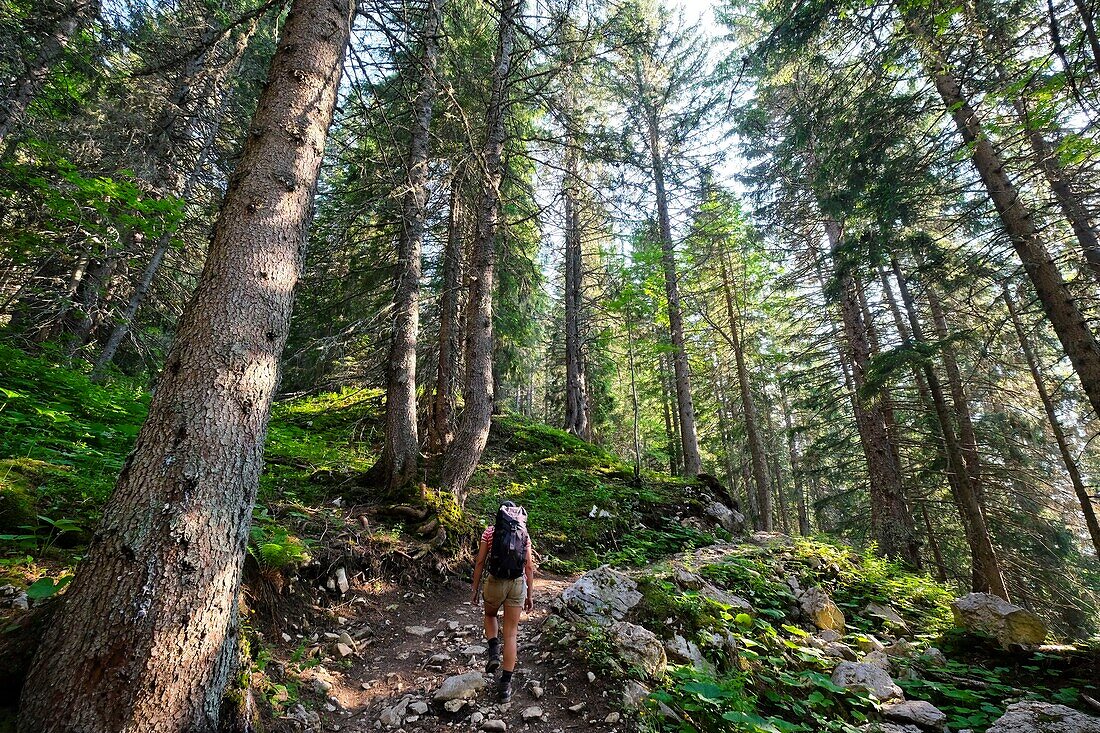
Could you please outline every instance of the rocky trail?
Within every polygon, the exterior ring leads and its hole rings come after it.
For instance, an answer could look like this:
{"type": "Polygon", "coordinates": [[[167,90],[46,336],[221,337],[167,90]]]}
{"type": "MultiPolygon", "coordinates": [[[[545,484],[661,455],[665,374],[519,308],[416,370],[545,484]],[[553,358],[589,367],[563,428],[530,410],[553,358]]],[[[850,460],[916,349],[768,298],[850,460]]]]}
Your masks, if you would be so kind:
{"type": "Polygon", "coordinates": [[[306,688],[301,694],[325,699],[311,710],[300,704],[290,706],[281,722],[301,731],[435,731],[439,730],[552,732],[581,729],[607,731],[626,730],[602,682],[543,639],[542,627],[550,612],[550,603],[572,581],[540,573],[535,580],[535,610],[525,615],[519,631],[519,660],[513,680],[514,697],[507,705],[497,703],[495,675],[484,674],[485,649],[481,607],[469,604],[470,585],[454,579],[428,592],[396,592],[378,603],[346,603],[341,609],[363,609],[353,617],[337,615],[335,625],[317,635],[327,642],[328,658],[299,675],[306,688]]]}

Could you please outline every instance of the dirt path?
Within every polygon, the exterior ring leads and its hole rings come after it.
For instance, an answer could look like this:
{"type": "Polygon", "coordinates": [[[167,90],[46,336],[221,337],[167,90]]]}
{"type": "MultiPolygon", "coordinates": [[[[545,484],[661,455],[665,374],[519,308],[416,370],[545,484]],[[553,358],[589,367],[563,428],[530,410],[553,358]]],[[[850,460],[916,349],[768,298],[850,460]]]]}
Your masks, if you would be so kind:
{"type": "Polygon", "coordinates": [[[361,633],[365,623],[374,632],[356,643],[356,651],[342,660],[331,659],[302,676],[320,697],[328,697],[319,710],[323,730],[366,731],[511,730],[540,733],[571,730],[628,731],[634,726],[617,719],[619,694],[606,688],[600,678],[590,682],[586,668],[544,641],[541,631],[552,601],[569,583],[570,579],[540,574],[535,580],[535,610],[524,617],[519,634],[519,660],[513,680],[514,697],[509,705],[497,704],[495,678],[485,675],[490,684],[458,712],[449,712],[431,698],[447,677],[473,671],[483,672],[485,663],[481,608],[469,603],[470,585],[456,581],[426,593],[405,592],[387,599],[379,609],[365,611],[327,633],[361,633]],[[506,729],[494,724],[488,721],[503,721],[506,729]],[[582,703],[584,707],[574,711],[569,708],[582,703]]]}

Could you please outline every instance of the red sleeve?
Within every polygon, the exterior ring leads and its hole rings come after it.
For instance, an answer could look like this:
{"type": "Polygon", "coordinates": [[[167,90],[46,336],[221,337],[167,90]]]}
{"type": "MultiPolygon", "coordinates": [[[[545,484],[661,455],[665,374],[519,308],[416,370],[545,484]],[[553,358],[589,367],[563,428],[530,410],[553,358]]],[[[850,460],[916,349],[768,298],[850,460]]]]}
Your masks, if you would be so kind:
{"type": "Polygon", "coordinates": [[[489,525],[484,531],[481,537],[481,541],[484,542],[491,543],[494,535],[494,526],[489,525]]]}

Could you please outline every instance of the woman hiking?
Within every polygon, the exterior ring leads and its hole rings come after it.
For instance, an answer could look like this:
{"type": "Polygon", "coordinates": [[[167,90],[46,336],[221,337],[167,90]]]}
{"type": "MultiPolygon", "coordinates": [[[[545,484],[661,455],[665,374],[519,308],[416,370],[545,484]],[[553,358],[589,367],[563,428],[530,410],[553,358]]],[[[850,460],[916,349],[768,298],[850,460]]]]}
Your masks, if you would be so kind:
{"type": "Polygon", "coordinates": [[[484,599],[484,629],[488,647],[487,672],[494,672],[498,668],[502,669],[499,685],[499,698],[502,703],[509,702],[512,696],[512,678],[517,658],[517,636],[522,611],[530,612],[533,607],[533,591],[534,569],[530,540],[526,525],[527,512],[512,501],[504,501],[498,510],[495,524],[487,526],[482,535],[474,571],[472,603],[477,605],[479,589],[484,599]],[[498,612],[503,605],[504,610],[503,631],[503,665],[501,661],[501,641],[498,637],[498,612]]]}

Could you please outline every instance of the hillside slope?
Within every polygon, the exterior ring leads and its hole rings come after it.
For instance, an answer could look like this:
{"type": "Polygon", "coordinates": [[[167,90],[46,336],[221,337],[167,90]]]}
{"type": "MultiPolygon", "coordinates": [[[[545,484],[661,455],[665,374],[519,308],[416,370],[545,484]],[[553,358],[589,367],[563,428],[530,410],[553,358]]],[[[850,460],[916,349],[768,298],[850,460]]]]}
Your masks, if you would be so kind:
{"type": "MultiPolygon", "coordinates": [[[[1003,647],[992,638],[954,628],[950,605],[958,591],[865,554],[818,539],[739,535],[723,498],[699,483],[647,472],[636,481],[629,465],[602,449],[555,429],[508,415],[497,419],[465,513],[433,490],[431,469],[415,502],[396,505],[374,501],[362,478],[377,454],[382,396],[376,391],[352,389],[279,403],[274,410],[247,568],[244,667],[237,694],[244,710],[267,730],[471,729],[496,720],[536,732],[583,727],[612,730],[850,731],[884,717],[882,700],[834,681],[837,665],[873,657],[908,699],[934,703],[950,730],[985,731],[1015,699],[1035,698],[1091,711],[1099,697],[1096,647],[1003,647]],[[523,629],[518,699],[509,709],[494,705],[486,691],[452,710],[433,698],[447,676],[478,671],[479,618],[469,601],[469,562],[479,529],[504,497],[526,505],[541,567],[539,607],[523,629]],[[616,619],[571,602],[596,579],[613,574],[631,587],[629,607],[616,619]],[[617,623],[640,629],[642,653],[624,652],[617,623]],[[805,594],[831,599],[822,618],[805,594]]],[[[63,590],[143,418],[147,396],[133,384],[98,385],[49,361],[0,346],[0,603],[9,633],[34,608],[63,590]]]]}

